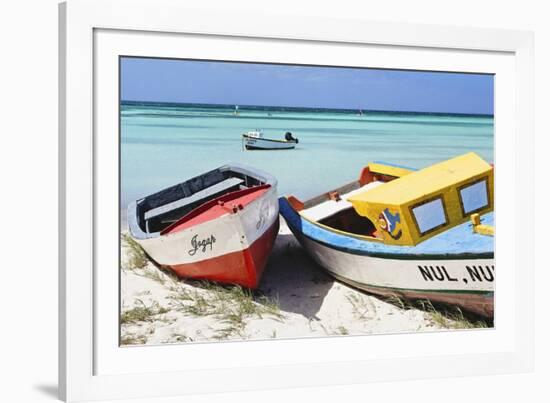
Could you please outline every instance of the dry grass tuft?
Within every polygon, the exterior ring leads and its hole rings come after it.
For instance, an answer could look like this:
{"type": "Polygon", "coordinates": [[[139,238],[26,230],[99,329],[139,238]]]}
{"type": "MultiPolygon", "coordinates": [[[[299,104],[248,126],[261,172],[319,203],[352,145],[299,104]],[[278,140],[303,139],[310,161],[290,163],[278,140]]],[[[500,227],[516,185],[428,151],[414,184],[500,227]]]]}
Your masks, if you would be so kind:
{"type": "Polygon", "coordinates": [[[342,326],[339,326],[337,329],[337,335],[349,335],[349,331],[346,327],[342,326]]]}
{"type": "Polygon", "coordinates": [[[162,307],[156,302],[149,306],[147,306],[142,300],[137,300],[139,303],[139,305],[134,307],[121,313],[120,321],[121,325],[142,322],[152,322],[156,316],[169,312],[167,308],[162,307]]]}
{"type": "Polygon", "coordinates": [[[352,306],[352,311],[356,319],[361,320],[367,319],[372,308],[373,312],[371,313],[375,313],[375,306],[369,306],[368,302],[364,299],[366,298],[355,293],[347,293],[346,298],[352,306]]]}
{"type": "Polygon", "coordinates": [[[467,318],[459,307],[454,307],[454,309],[448,310],[437,310],[429,300],[417,302],[422,305],[422,309],[428,312],[432,321],[437,325],[443,328],[452,329],[463,329],[484,328],[488,327],[487,323],[483,320],[467,318]]]}
{"type": "Polygon", "coordinates": [[[146,336],[142,335],[128,334],[123,336],[122,335],[120,342],[121,345],[138,345],[145,344],[147,340],[146,336]]]}
{"type": "Polygon", "coordinates": [[[146,254],[139,244],[135,241],[132,238],[129,234],[125,233],[122,236],[123,245],[128,249],[127,258],[125,268],[131,270],[138,269],[142,269],[146,267],[149,261],[146,254]]]}
{"type": "Polygon", "coordinates": [[[245,329],[247,320],[255,317],[262,319],[265,315],[280,321],[284,318],[279,309],[277,301],[274,301],[263,295],[256,295],[248,289],[237,286],[223,286],[209,282],[203,281],[198,283],[198,287],[191,288],[183,287],[174,288],[173,300],[175,309],[187,315],[197,317],[214,316],[223,326],[216,330],[215,339],[225,339],[235,336],[246,338],[245,329]]]}
{"type": "Polygon", "coordinates": [[[384,299],[388,302],[399,307],[404,310],[415,309],[419,309],[425,311],[428,315],[433,324],[446,329],[462,329],[485,328],[490,326],[484,321],[473,315],[466,316],[460,308],[456,306],[451,306],[439,304],[437,308],[428,300],[421,300],[411,301],[395,296],[391,296],[384,299]]]}

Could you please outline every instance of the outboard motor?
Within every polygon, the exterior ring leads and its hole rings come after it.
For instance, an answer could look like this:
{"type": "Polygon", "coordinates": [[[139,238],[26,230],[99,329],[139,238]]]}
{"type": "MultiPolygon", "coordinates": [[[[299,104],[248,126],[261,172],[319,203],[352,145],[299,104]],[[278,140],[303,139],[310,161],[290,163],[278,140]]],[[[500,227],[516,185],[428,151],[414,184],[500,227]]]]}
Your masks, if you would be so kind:
{"type": "Polygon", "coordinates": [[[286,132],[285,135],[285,140],[288,141],[295,141],[293,142],[297,143],[299,142],[297,138],[294,138],[291,132],[286,132]]]}

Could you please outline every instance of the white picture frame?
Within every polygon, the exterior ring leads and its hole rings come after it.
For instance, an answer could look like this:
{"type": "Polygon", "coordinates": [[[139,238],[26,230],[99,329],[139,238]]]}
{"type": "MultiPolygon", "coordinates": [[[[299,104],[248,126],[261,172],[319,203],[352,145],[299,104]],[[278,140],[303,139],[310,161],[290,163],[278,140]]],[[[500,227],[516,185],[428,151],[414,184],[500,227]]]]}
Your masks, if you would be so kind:
{"type": "Polygon", "coordinates": [[[169,0],[72,0],[60,5],[60,124],[59,149],[60,153],[59,383],[60,397],[66,401],[161,396],[303,386],[332,385],[419,378],[525,372],[533,369],[533,275],[534,199],[533,168],[533,36],[530,32],[313,18],[284,20],[284,33],[280,28],[283,22],[274,15],[217,14],[193,10],[169,0]],[[202,344],[194,346],[140,347],[117,350],[111,330],[118,325],[118,306],[112,300],[116,279],[108,269],[107,236],[97,236],[113,220],[104,194],[116,183],[102,178],[113,177],[118,166],[116,146],[96,134],[113,131],[109,124],[119,111],[113,98],[109,62],[123,48],[146,53],[141,56],[183,56],[189,52],[220,60],[237,56],[225,52],[255,52],[242,57],[264,61],[296,61],[307,47],[309,60],[330,65],[330,57],[340,54],[355,65],[362,65],[359,54],[379,55],[375,67],[495,72],[496,207],[499,229],[496,256],[508,266],[497,284],[495,329],[484,331],[291,340],[202,344]],[[272,46],[270,60],[264,60],[259,46],[272,46]],[[189,48],[177,46],[184,37],[189,48]],[[404,350],[414,342],[415,351],[404,350]]]}

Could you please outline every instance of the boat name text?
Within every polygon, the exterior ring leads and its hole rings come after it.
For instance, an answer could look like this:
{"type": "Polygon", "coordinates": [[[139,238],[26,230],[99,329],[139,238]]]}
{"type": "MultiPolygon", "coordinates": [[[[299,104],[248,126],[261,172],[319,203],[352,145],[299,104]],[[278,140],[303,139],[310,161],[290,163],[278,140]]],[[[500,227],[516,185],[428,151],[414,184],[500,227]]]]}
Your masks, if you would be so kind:
{"type": "Polygon", "coordinates": [[[418,265],[419,271],[425,281],[439,281],[441,282],[446,281],[455,282],[461,280],[465,283],[472,282],[493,282],[495,278],[494,271],[494,265],[465,265],[465,274],[462,279],[454,277],[448,272],[446,267],[442,265],[431,266],[425,265],[418,265]]]}
{"type": "Polygon", "coordinates": [[[216,238],[212,235],[204,239],[200,240],[198,240],[198,235],[194,235],[191,240],[191,244],[192,248],[188,251],[189,255],[193,256],[195,255],[197,251],[206,252],[208,247],[212,251],[213,245],[216,241],[216,238]]]}

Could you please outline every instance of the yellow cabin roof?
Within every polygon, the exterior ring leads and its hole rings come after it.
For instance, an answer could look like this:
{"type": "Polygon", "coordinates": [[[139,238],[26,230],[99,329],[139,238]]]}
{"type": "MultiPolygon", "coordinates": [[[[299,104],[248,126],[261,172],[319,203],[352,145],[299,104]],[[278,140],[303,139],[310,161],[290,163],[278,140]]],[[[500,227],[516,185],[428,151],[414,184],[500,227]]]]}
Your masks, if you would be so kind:
{"type": "Polygon", "coordinates": [[[368,166],[371,172],[380,173],[391,176],[396,177],[401,177],[409,174],[416,171],[411,169],[399,166],[390,165],[383,163],[373,162],[375,163],[369,163],[368,166]]]}
{"type": "Polygon", "coordinates": [[[347,199],[356,207],[366,203],[373,204],[402,205],[449,187],[454,186],[490,171],[493,168],[476,154],[471,152],[408,174],[383,185],[355,195],[347,199]]]}

